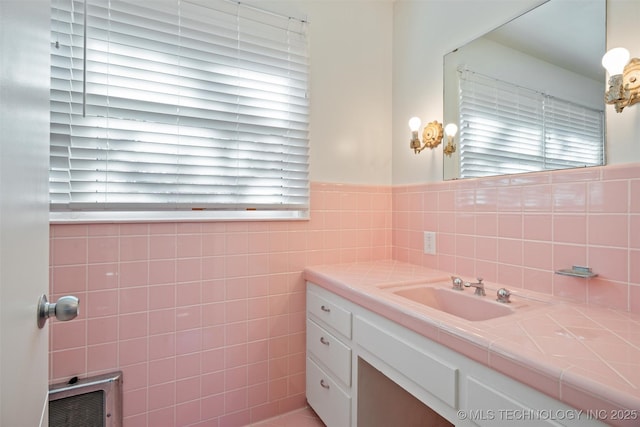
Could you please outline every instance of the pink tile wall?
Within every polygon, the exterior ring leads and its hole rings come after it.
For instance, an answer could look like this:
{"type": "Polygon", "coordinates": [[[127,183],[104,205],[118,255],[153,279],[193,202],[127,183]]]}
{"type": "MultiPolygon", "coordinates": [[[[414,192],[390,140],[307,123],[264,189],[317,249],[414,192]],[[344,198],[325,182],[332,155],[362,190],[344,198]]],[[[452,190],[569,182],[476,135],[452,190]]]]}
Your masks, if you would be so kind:
{"type": "Polygon", "coordinates": [[[640,313],[640,164],[625,165],[470,180],[453,181],[415,186],[401,186],[393,189],[393,258],[440,269],[462,275],[475,276],[513,288],[524,288],[569,298],[576,301],[640,313]],[[553,274],[556,269],[570,268],[573,264],[590,266],[600,276],[587,280],[553,274]],[[437,255],[424,255],[422,234],[425,230],[437,232],[437,255]]]}
{"type": "Polygon", "coordinates": [[[81,316],[72,322],[51,322],[50,381],[55,383],[120,369],[124,372],[124,413],[126,426],[240,426],[305,406],[305,294],[301,271],[307,265],[391,258],[392,192],[389,187],[313,183],[311,190],[311,220],[307,221],[103,224],[51,225],[50,292],[54,301],[64,294],[76,294],[81,300],[81,316]]]}
{"type": "Polygon", "coordinates": [[[500,283],[513,288],[533,289],[592,304],[640,312],[640,164],[397,187],[361,186],[313,183],[310,221],[51,225],[51,293],[54,300],[67,293],[81,297],[81,316],[68,323],[51,322],[50,381],[59,382],[120,369],[125,373],[125,421],[127,426],[240,426],[304,406],[304,336],[305,298],[301,270],[307,265],[393,258],[500,283]],[[591,266],[600,277],[588,280],[555,275],[554,270],[577,264],[591,266]],[[437,231],[437,256],[422,254],[422,231],[437,231]]]}

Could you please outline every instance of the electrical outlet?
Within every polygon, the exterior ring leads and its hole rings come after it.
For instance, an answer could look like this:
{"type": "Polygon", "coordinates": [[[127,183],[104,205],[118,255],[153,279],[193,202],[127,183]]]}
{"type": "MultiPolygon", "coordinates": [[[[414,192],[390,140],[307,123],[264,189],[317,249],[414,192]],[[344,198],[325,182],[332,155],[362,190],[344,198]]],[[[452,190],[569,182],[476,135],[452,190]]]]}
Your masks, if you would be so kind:
{"type": "Polygon", "coordinates": [[[436,232],[426,231],[424,233],[424,252],[425,254],[436,255],[436,232]]]}

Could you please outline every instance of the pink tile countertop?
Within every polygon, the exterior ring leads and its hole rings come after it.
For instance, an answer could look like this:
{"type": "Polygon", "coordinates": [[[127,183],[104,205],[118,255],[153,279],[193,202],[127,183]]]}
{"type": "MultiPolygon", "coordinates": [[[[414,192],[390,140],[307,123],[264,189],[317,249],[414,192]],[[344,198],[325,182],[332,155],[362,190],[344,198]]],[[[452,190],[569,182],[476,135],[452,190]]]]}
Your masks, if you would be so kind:
{"type": "MultiPolygon", "coordinates": [[[[395,261],[389,260],[376,262],[312,266],[305,269],[305,279],[506,375],[573,407],[584,410],[599,411],[605,423],[622,426],[640,426],[640,315],[553,299],[550,295],[511,289],[513,304],[531,302],[529,307],[510,315],[482,321],[468,321],[392,294],[388,289],[396,285],[426,282],[450,282],[450,275],[444,272],[395,261]]],[[[504,285],[487,282],[487,298],[494,298],[496,290],[504,285]]],[[[472,293],[469,287],[465,292],[472,293]]]]}

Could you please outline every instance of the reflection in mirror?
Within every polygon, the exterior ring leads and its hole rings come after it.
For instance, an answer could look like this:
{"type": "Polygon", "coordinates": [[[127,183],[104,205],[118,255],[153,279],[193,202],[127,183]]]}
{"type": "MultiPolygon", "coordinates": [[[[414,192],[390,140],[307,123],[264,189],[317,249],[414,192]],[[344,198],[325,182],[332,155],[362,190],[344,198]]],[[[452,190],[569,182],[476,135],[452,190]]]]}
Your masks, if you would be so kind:
{"type": "Polygon", "coordinates": [[[606,21],[606,0],[586,0],[582,1],[550,0],[506,24],[446,55],[444,59],[444,123],[456,123],[460,129],[456,138],[457,150],[450,155],[444,154],[444,180],[602,165],[604,161],[604,112],[605,72],[601,65],[601,59],[605,51],[606,21]]]}

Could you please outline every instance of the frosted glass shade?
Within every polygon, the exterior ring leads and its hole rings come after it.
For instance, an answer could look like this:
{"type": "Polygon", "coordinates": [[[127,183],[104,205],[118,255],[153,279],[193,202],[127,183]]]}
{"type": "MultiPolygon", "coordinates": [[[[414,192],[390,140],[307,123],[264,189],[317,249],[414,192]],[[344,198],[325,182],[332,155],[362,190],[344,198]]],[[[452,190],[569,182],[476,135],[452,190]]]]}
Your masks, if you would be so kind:
{"type": "Polygon", "coordinates": [[[613,48],[604,55],[602,59],[602,66],[606,69],[610,76],[619,75],[623,73],[625,65],[629,62],[630,56],[629,51],[624,48],[613,48]]]}
{"type": "Polygon", "coordinates": [[[456,134],[458,130],[458,128],[456,124],[454,123],[450,123],[446,125],[444,130],[446,135],[450,137],[454,137],[456,134]]]}
{"type": "Polygon", "coordinates": [[[420,118],[416,117],[412,117],[408,122],[410,130],[413,132],[417,132],[419,130],[421,123],[421,122],[420,118]]]}

